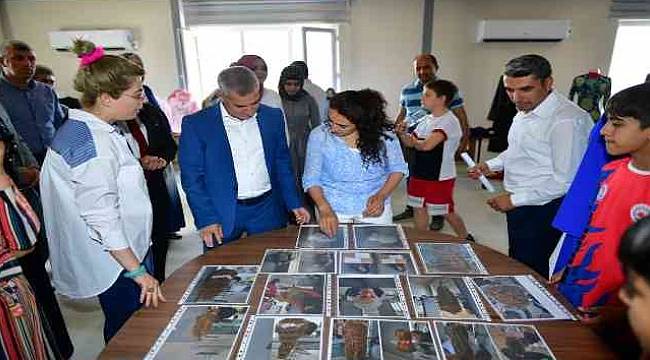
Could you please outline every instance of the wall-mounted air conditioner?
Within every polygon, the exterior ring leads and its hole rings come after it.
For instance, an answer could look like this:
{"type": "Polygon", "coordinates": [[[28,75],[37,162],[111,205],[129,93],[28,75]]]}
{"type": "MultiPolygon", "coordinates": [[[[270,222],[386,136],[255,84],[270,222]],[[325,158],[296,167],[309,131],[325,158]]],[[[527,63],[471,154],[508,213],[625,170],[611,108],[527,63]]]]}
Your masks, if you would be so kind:
{"type": "Polygon", "coordinates": [[[568,38],[571,31],[570,24],[570,20],[481,20],[478,25],[478,42],[556,42],[568,38]]]}
{"type": "Polygon", "coordinates": [[[133,50],[137,47],[131,30],[116,29],[114,30],[85,30],[63,31],[57,31],[49,32],[49,41],[52,48],[57,51],[70,51],[74,40],[80,38],[86,40],[91,41],[97,45],[102,47],[106,50],[113,50],[118,51],[133,50]]]}

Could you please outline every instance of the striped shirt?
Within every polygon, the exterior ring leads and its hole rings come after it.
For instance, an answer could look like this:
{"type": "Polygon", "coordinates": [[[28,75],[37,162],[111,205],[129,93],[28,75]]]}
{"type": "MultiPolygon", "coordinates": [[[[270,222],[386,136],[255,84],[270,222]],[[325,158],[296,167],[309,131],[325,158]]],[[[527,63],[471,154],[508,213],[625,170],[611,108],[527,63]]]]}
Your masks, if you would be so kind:
{"type": "MultiPolygon", "coordinates": [[[[400,96],[400,106],[405,109],[406,113],[405,119],[408,126],[415,125],[417,120],[431,113],[426,108],[422,107],[421,100],[423,89],[423,85],[418,78],[415,81],[404,86],[401,91],[400,96]]],[[[464,102],[459,90],[454,96],[452,101],[449,107],[451,110],[459,108],[464,106],[464,102]]],[[[434,77],[434,81],[438,79],[434,77]]]]}

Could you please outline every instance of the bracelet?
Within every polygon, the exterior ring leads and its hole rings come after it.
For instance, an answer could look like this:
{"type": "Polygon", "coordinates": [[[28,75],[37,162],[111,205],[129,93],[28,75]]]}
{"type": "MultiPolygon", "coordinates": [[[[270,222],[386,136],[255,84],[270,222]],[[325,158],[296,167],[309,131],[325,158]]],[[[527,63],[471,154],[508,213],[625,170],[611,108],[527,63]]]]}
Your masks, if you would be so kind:
{"type": "Polygon", "coordinates": [[[143,275],[147,272],[146,271],[145,266],[141,265],[139,267],[131,271],[125,272],[123,275],[124,277],[132,279],[143,275]]]}

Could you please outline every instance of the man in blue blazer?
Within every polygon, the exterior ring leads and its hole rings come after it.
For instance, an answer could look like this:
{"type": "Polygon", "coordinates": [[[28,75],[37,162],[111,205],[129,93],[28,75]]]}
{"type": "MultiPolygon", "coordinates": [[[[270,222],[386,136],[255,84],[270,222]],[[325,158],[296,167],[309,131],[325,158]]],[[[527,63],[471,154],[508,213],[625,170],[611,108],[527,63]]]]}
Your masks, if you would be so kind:
{"type": "Polygon", "coordinates": [[[309,222],[309,214],[302,206],[296,185],[286,138],[284,120],[281,110],[259,104],[259,83],[254,73],[245,67],[235,66],[223,70],[218,77],[219,86],[223,94],[221,100],[217,104],[184,118],[179,147],[179,159],[182,184],[206,250],[220,244],[238,239],[243,233],[254,234],[286,227],[289,209],[293,212],[298,223],[309,222]]]}

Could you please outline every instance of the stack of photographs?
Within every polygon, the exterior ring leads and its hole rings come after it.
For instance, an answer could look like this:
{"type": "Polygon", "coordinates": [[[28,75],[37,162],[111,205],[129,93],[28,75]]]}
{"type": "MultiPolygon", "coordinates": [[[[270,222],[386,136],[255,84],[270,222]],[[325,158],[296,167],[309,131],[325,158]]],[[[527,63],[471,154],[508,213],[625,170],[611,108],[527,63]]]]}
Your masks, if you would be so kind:
{"type": "Polygon", "coordinates": [[[445,359],[555,359],[554,355],[538,332],[533,326],[525,325],[448,322],[435,322],[442,352],[445,359]]]}
{"type": "Polygon", "coordinates": [[[528,321],[551,320],[575,320],[574,316],[538,282],[530,275],[523,275],[519,276],[493,276],[472,278],[473,282],[501,318],[505,321],[528,321]]]}
{"type": "Polygon", "coordinates": [[[341,274],[363,274],[386,275],[410,274],[411,275],[417,274],[417,267],[410,251],[341,251],[339,257],[340,264],[339,267],[341,274]]]}
{"type": "Polygon", "coordinates": [[[366,276],[362,277],[358,276],[340,275],[337,279],[337,284],[338,304],[337,308],[339,316],[356,317],[385,317],[410,318],[405,300],[405,297],[397,276],[366,276]]]}
{"type": "Polygon", "coordinates": [[[190,284],[178,303],[181,304],[248,304],[250,292],[255,280],[259,266],[225,265],[210,265],[203,266],[190,284]]]}
{"type": "Polygon", "coordinates": [[[476,275],[487,275],[488,273],[486,269],[477,256],[469,244],[447,243],[417,243],[417,249],[426,273],[431,274],[453,274],[476,275]]]}
{"type": "Polygon", "coordinates": [[[435,342],[435,335],[427,322],[421,321],[360,319],[348,319],[336,318],[331,321],[330,332],[330,342],[328,354],[328,358],[332,360],[416,360],[435,360],[440,359],[435,342]]]}
{"type": "Polygon", "coordinates": [[[335,251],[319,250],[305,250],[283,249],[273,249],[271,250],[266,250],[260,269],[260,273],[336,273],[336,257],[337,253],[335,251]]]}
{"type": "Polygon", "coordinates": [[[353,230],[355,246],[356,249],[409,249],[405,234],[401,226],[399,225],[370,225],[365,224],[361,225],[354,225],[353,230]]]}
{"type": "Polygon", "coordinates": [[[226,306],[190,305],[181,307],[176,313],[144,359],[150,360],[155,359],[201,359],[205,358],[223,360],[229,359],[238,334],[242,326],[248,306],[226,306]]]}
{"type": "Polygon", "coordinates": [[[323,329],[323,318],[315,316],[293,317],[283,317],[279,316],[267,317],[256,316],[251,319],[238,353],[237,359],[252,360],[273,359],[313,360],[322,359],[323,329]]]}
{"type": "Polygon", "coordinates": [[[258,315],[321,315],[325,313],[325,308],[327,304],[326,298],[327,294],[326,289],[326,276],[321,274],[273,274],[268,277],[263,296],[259,306],[258,315]]]}
{"type": "Polygon", "coordinates": [[[474,287],[469,278],[465,277],[431,276],[408,276],[408,282],[417,318],[443,319],[466,320],[479,320],[490,321],[490,318],[474,287]]]}
{"type": "Polygon", "coordinates": [[[319,225],[301,225],[296,242],[296,248],[311,249],[347,249],[348,233],[347,225],[339,225],[336,234],[331,238],[321,231],[319,225]]]}

